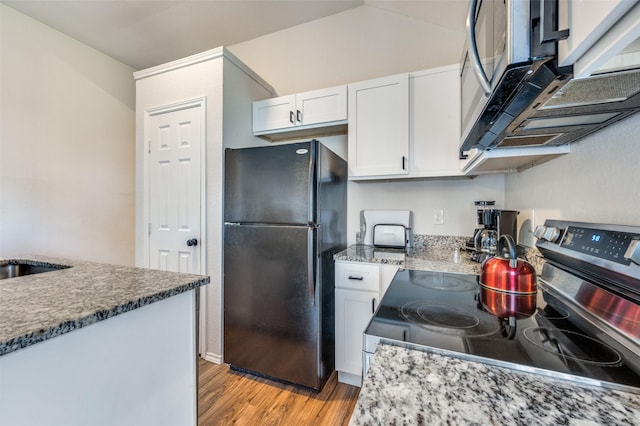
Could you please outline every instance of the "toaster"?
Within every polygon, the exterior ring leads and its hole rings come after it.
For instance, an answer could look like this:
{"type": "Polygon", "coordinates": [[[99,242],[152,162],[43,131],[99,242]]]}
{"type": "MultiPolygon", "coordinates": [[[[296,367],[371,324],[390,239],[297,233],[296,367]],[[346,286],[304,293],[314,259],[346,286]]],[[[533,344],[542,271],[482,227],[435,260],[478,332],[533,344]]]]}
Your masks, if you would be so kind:
{"type": "Polygon", "coordinates": [[[406,227],[398,224],[376,224],[373,229],[373,247],[399,248],[405,248],[406,244],[406,227]]]}
{"type": "Polygon", "coordinates": [[[407,246],[407,234],[411,234],[411,211],[405,210],[361,210],[360,232],[363,244],[371,246],[382,247],[403,248],[407,246]]]}

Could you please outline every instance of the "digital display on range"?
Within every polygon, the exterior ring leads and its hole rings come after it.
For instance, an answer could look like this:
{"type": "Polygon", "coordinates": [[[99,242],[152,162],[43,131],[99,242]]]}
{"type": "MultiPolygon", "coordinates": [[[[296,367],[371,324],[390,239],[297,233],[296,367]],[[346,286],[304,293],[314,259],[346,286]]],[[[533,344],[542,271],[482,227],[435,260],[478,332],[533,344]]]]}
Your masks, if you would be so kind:
{"type": "Polygon", "coordinates": [[[575,251],[622,264],[628,265],[631,262],[623,257],[632,239],[638,235],[627,233],[593,229],[570,226],[567,230],[566,234],[561,246],[575,251]]]}

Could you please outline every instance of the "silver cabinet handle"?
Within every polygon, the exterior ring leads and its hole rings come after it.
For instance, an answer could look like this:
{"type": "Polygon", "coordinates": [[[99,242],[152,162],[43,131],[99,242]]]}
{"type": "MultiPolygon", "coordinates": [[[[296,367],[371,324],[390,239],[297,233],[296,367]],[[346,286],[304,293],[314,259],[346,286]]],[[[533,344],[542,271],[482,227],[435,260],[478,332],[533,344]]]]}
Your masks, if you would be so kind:
{"type": "Polygon", "coordinates": [[[294,113],[293,111],[290,111],[290,122],[293,124],[295,124],[295,120],[294,113]]]}
{"type": "Polygon", "coordinates": [[[302,121],[301,116],[301,112],[302,111],[298,110],[296,112],[296,117],[298,122],[301,122],[302,121]]]}
{"type": "Polygon", "coordinates": [[[363,279],[363,277],[361,276],[355,276],[352,275],[348,276],[348,279],[351,280],[355,280],[362,281],[363,279]]]}
{"type": "Polygon", "coordinates": [[[471,57],[474,72],[486,96],[491,95],[491,88],[490,83],[482,66],[478,51],[475,33],[476,26],[475,19],[475,14],[477,6],[477,0],[471,0],[469,11],[466,22],[467,35],[469,46],[469,51],[468,53],[471,57]]]}
{"type": "Polygon", "coordinates": [[[375,306],[376,298],[373,298],[372,301],[372,314],[375,313],[375,306]]]}

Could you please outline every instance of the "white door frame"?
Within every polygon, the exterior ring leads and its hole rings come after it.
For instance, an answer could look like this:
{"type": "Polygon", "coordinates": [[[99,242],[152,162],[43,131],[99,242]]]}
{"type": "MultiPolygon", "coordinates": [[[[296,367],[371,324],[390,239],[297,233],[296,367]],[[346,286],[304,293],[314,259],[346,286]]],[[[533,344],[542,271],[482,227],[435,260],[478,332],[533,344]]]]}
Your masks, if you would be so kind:
{"type": "Polygon", "coordinates": [[[206,244],[207,240],[206,223],[206,145],[207,141],[206,132],[206,97],[201,97],[160,106],[145,109],[144,114],[144,135],[145,151],[143,167],[143,188],[144,194],[143,213],[146,223],[147,230],[144,234],[143,242],[144,252],[144,266],[148,268],[150,265],[150,253],[149,249],[150,237],[149,233],[150,213],[150,181],[149,177],[150,167],[149,163],[150,143],[150,137],[151,133],[150,126],[150,118],[153,116],[175,111],[196,107],[200,107],[201,119],[201,135],[202,135],[200,147],[201,162],[200,173],[200,186],[201,190],[200,197],[201,201],[200,206],[200,224],[201,234],[198,242],[200,257],[200,274],[206,275],[207,266],[206,261],[206,244]]]}
{"type": "MultiPolygon", "coordinates": [[[[145,267],[150,267],[150,237],[149,233],[150,215],[150,180],[149,176],[150,168],[150,149],[151,139],[150,120],[152,116],[194,107],[200,107],[201,138],[200,151],[201,159],[200,182],[201,193],[200,214],[200,227],[201,231],[199,244],[200,260],[200,274],[207,275],[206,249],[207,245],[206,210],[207,203],[206,196],[206,147],[207,143],[206,122],[206,96],[200,97],[145,109],[144,114],[144,136],[143,187],[144,194],[143,211],[143,216],[146,222],[147,232],[143,232],[144,262],[145,267]]],[[[200,354],[206,354],[207,318],[207,292],[206,287],[200,287],[199,307],[198,330],[198,350],[200,354]]]]}

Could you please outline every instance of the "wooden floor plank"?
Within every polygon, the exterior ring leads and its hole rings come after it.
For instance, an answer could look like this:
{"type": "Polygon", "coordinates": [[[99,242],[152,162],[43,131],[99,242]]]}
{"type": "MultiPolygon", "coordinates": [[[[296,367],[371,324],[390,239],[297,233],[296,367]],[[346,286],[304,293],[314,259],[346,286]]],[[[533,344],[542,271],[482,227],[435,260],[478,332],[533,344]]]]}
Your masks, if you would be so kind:
{"type": "Polygon", "coordinates": [[[320,393],[245,373],[231,370],[228,365],[219,365],[199,359],[199,426],[232,425],[314,425],[320,426],[329,425],[347,425],[359,394],[359,388],[337,382],[337,372],[331,375],[320,393]]]}

